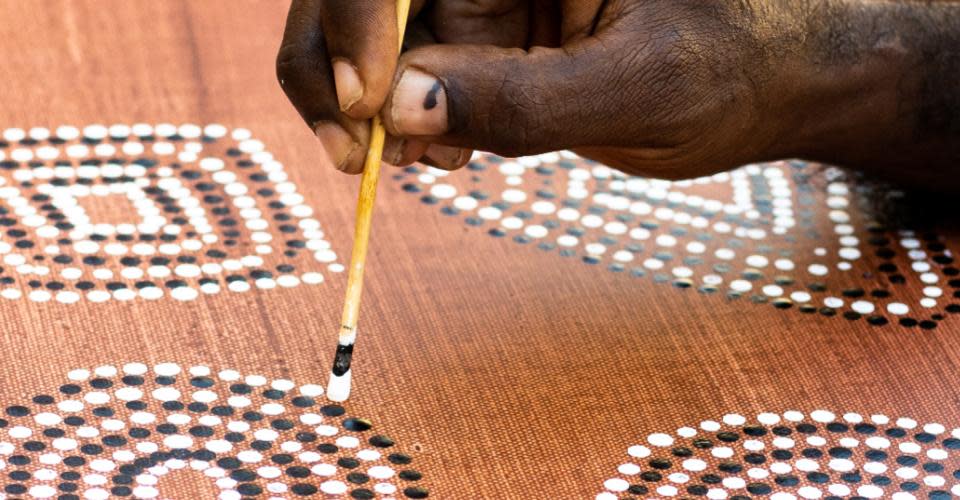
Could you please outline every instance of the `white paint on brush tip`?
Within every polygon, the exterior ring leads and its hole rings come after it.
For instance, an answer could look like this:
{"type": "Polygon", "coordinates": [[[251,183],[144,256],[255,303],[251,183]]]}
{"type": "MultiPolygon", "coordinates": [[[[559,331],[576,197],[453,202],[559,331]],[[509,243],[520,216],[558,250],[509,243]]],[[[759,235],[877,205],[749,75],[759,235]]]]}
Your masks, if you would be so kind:
{"type": "Polygon", "coordinates": [[[348,370],[342,375],[338,376],[334,374],[331,374],[327,388],[327,398],[332,401],[337,402],[341,402],[346,401],[349,397],[351,389],[351,374],[352,370],[348,370]]]}

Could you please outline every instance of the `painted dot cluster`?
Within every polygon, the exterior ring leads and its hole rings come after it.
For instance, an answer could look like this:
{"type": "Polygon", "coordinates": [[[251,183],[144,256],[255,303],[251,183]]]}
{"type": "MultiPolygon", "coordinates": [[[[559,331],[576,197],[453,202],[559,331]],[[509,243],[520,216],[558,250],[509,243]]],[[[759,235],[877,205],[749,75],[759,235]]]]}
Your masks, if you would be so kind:
{"type": "Polygon", "coordinates": [[[6,406],[0,419],[0,498],[55,498],[59,500],[125,498],[164,498],[163,476],[182,469],[200,472],[219,490],[219,500],[259,498],[272,499],[311,497],[366,499],[428,498],[430,492],[418,483],[423,475],[413,467],[411,456],[402,452],[389,436],[377,432],[370,420],[349,415],[344,407],[324,400],[322,386],[269,379],[256,375],[244,376],[233,370],[213,371],[204,365],[185,368],[169,362],[151,366],[131,362],[120,367],[108,366],[70,371],[67,382],[51,393],[34,395],[30,403],[6,406]]]}
{"type": "Polygon", "coordinates": [[[247,129],[228,129],[222,125],[120,124],[111,126],[5,129],[0,140],[0,298],[62,302],[173,298],[184,301],[226,290],[235,292],[322,283],[325,272],[340,273],[343,269],[312,210],[280,164],[247,129]]]}
{"type": "Polygon", "coordinates": [[[938,234],[911,229],[908,222],[897,225],[883,224],[873,202],[878,195],[890,196],[891,191],[836,168],[796,161],[751,165],[732,171],[686,181],[668,181],[629,176],[566,151],[510,160],[487,154],[476,155],[464,171],[452,173],[430,167],[412,166],[395,176],[405,190],[469,226],[483,227],[488,234],[628,276],[642,277],[707,294],[721,293],[730,299],[742,298],[778,308],[865,321],[877,326],[895,323],[908,327],[934,328],[949,315],[960,313],[960,273],[953,254],[938,234]]]}
{"type": "Polygon", "coordinates": [[[947,499],[960,494],[960,429],[949,430],[937,423],[921,425],[913,419],[851,413],[837,415],[825,410],[816,410],[807,415],[797,411],[758,414],[753,420],[737,414],[727,414],[719,421],[706,420],[695,427],[683,427],[671,433],[651,433],[644,442],[630,446],[616,476],[604,481],[604,491],[596,495],[596,500],[615,500],[671,497],[725,499],[769,498],[779,500],[806,499],[947,499]]]}

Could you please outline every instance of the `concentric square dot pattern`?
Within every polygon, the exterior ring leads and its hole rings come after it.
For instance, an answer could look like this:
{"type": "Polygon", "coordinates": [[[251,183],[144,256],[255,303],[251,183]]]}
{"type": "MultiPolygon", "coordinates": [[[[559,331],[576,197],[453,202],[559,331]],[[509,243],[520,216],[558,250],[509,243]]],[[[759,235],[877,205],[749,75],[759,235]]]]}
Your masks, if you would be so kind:
{"type": "Polygon", "coordinates": [[[107,126],[5,129],[0,140],[0,298],[66,302],[172,298],[185,301],[226,290],[234,292],[322,283],[325,274],[343,271],[312,207],[308,205],[277,159],[246,128],[228,129],[222,125],[122,124],[107,126]]]}
{"type": "Polygon", "coordinates": [[[585,265],[620,274],[626,279],[649,278],[691,293],[722,294],[730,300],[745,299],[777,309],[866,321],[877,326],[892,324],[930,329],[960,311],[960,270],[955,265],[954,254],[937,233],[912,227],[913,222],[892,221],[876,208],[878,199],[895,212],[900,193],[836,168],[796,161],[752,165],[707,177],[677,182],[634,177],[564,151],[511,160],[492,155],[476,155],[464,171],[451,173],[430,167],[413,166],[394,176],[404,190],[419,197],[424,204],[435,206],[450,218],[535,251],[556,253],[570,265],[585,265]]]}

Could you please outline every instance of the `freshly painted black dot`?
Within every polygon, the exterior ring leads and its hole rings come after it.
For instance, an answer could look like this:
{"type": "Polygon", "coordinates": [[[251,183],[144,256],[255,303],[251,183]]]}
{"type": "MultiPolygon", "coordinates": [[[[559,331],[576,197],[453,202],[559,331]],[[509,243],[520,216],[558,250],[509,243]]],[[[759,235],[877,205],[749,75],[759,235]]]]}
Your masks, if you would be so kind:
{"type": "Polygon", "coordinates": [[[763,436],[767,434],[766,428],[759,426],[744,426],[743,429],[744,434],[754,437],[758,437],[763,436]]]}
{"type": "Polygon", "coordinates": [[[98,407],[93,409],[93,413],[95,416],[107,418],[114,416],[115,413],[114,410],[108,407],[98,407]]]}
{"type": "Polygon", "coordinates": [[[208,377],[193,377],[190,381],[191,385],[195,387],[202,388],[208,388],[214,386],[215,382],[212,378],[208,377]]]}
{"type": "Polygon", "coordinates": [[[242,416],[244,420],[253,421],[260,421],[264,418],[262,414],[258,412],[252,411],[247,411],[242,416]]]}
{"type": "Polygon", "coordinates": [[[366,474],[359,472],[352,472],[347,474],[346,480],[351,483],[361,485],[359,484],[363,484],[368,483],[370,478],[366,474]]]}
{"type": "Polygon", "coordinates": [[[718,475],[714,474],[706,474],[700,478],[703,483],[710,484],[718,484],[722,482],[722,478],[718,475]]]}
{"type": "Polygon", "coordinates": [[[831,432],[838,433],[845,433],[849,431],[849,427],[845,424],[838,422],[831,422],[826,425],[827,430],[831,432]]]}
{"type": "Polygon", "coordinates": [[[888,436],[898,438],[902,438],[906,436],[906,433],[904,429],[893,427],[895,428],[890,428],[885,431],[885,434],[888,436]]]}
{"type": "Polygon", "coordinates": [[[428,498],[429,494],[428,490],[422,487],[416,486],[418,487],[409,487],[404,489],[403,492],[406,497],[414,499],[421,499],[428,498]]]}
{"type": "Polygon", "coordinates": [[[240,461],[236,458],[232,457],[225,457],[217,460],[217,465],[222,468],[227,469],[238,469],[241,465],[240,461]]]}
{"type": "Polygon", "coordinates": [[[81,452],[88,455],[97,455],[103,453],[103,447],[99,445],[93,444],[86,444],[80,447],[81,452]]]}
{"type": "Polygon", "coordinates": [[[26,406],[11,406],[6,408],[6,414],[13,417],[21,417],[30,415],[30,411],[26,406]]]}
{"type": "Polygon", "coordinates": [[[83,390],[79,385],[73,384],[66,384],[59,388],[60,392],[64,394],[71,395],[77,394],[83,390]]]}
{"type": "Polygon", "coordinates": [[[905,455],[897,457],[896,462],[900,465],[911,467],[917,465],[919,460],[914,457],[905,455]]]}
{"type": "Polygon", "coordinates": [[[418,481],[422,479],[423,475],[418,471],[412,469],[401,471],[397,476],[406,481],[418,481]]]}
{"type": "Polygon", "coordinates": [[[875,476],[869,480],[872,483],[881,486],[889,486],[891,482],[889,477],[885,476],[875,476]]]}
{"type": "Polygon", "coordinates": [[[412,463],[412,458],[406,454],[398,453],[393,453],[388,456],[388,461],[394,464],[399,465],[404,465],[412,463]]]}
{"type": "Polygon", "coordinates": [[[755,495],[767,495],[771,493],[772,489],[769,485],[762,483],[751,483],[747,485],[747,491],[755,495]]]}
{"type": "Polygon", "coordinates": [[[292,404],[297,407],[302,408],[307,408],[312,406],[317,403],[312,398],[304,396],[297,396],[291,400],[292,404]]]}
{"type": "Polygon", "coordinates": [[[655,469],[661,470],[665,470],[671,468],[672,464],[669,460],[662,458],[654,458],[648,462],[650,466],[655,469]]]}
{"type": "Polygon", "coordinates": [[[144,439],[150,436],[151,432],[147,429],[143,428],[131,428],[128,432],[129,436],[135,439],[144,439]]]}
{"type": "Polygon", "coordinates": [[[56,428],[48,428],[43,430],[43,434],[45,437],[52,438],[58,438],[63,437],[66,433],[62,429],[56,428]]]}
{"type": "Polygon", "coordinates": [[[636,495],[644,495],[648,494],[649,490],[646,486],[639,484],[635,484],[629,486],[627,490],[630,493],[636,495]]]}
{"type": "Polygon", "coordinates": [[[935,441],[936,437],[932,434],[924,432],[919,432],[914,437],[918,442],[925,443],[930,443],[935,441]]]}
{"type": "Polygon", "coordinates": [[[907,492],[916,491],[920,488],[919,483],[908,481],[900,484],[900,489],[907,492]]]}
{"type": "Polygon", "coordinates": [[[77,416],[69,416],[64,419],[64,424],[72,426],[80,426],[85,425],[86,422],[84,418],[77,416]]]}
{"type": "Polygon", "coordinates": [[[263,492],[262,488],[255,484],[249,483],[239,484],[237,488],[237,493],[247,496],[252,496],[261,494],[263,492]]]}
{"type": "Polygon", "coordinates": [[[208,412],[209,408],[207,404],[198,402],[193,402],[187,405],[187,409],[192,412],[199,413],[203,413],[208,412]]]}
{"type": "Polygon", "coordinates": [[[718,466],[718,470],[727,473],[731,474],[735,474],[740,472],[744,469],[740,464],[733,462],[721,462],[718,466]]]}
{"type": "Polygon", "coordinates": [[[356,459],[348,457],[342,457],[337,460],[337,465],[344,468],[351,469],[358,467],[360,464],[356,459]]]}
{"type": "Polygon", "coordinates": [[[929,473],[938,473],[943,472],[944,468],[942,464],[930,462],[931,463],[926,463],[922,465],[923,470],[929,473]]]}
{"type": "Polygon", "coordinates": [[[796,476],[790,475],[777,475],[774,482],[778,485],[786,487],[792,487],[798,485],[800,481],[796,476]]]}
{"type": "Polygon", "coordinates": [[[363,432],[372,429],[372,423],[368,420],[360,418],[346,418],[342,423],[343,427],[349,431],[358,432],[363,432]]]}
{"type": "Polygon", "coordinates": [[[703,485],[691,485],[686,487],[687,493],[696,496],[703,496],[707,495],[708,491],[707,487],[703,485]]]}
{"type": "Polygon", "coordinates": [[[734,432],[721,432],[716,435],[719,440],[723,442],[734,442],[739,440],[739,435],[734,432]]]}
{"type": "Polygon", "coordinates": [[[235,443],[239,442],[243,442],[247,437],[242,433],[236,432],[229,432],[224,435],[224,439],[229,442],[235,443]]]}
{"type": "Polygon", "coordinates": [[[321,407],[320,412],[325,416],[331,417],[335,417],[342,416],[346,411],[343,407],[339,405],[332,404],[321,407]]]}
{"type": "Polygon", "coordinates": [[[316,441],[318,437],[315,433],[309,432],[297,432],[296,437],[297,441],[307,443],[316,441]]]}
{"type": "Polygon", "coordinates": [[[102,441],[105,446],[114,447],[118,447],[123,446],[127,444],[127,439],[121,436],[117,435],[110,435],[102,437],[102,441]]]}
{"type": "Polygon", "coordinates": [[[299,484],[294,484],[291,488],[291,492],[299,496],[309,496],[314,494],[318,491],[317,487],[309,484],[297,483],[299,484]]]}
{"type": "Polygon", "coordinates": [[[295,466],[286,469],[285,473],[290,476],[296,478],[305,478],[310,476],[311,472],[309,468],[301,466],[295,466]]]}
{"type": "Polygon", "coordinates": [[[827,474],[819,472],[810,472],[805,475],[808,481],[818,484],[823,484],[829,481],[830,477],[827,474]]]}
{"type": "Polygon", "coordinates": [[[229,416],[233,415],[235,411],[233,407],[224,405],[214,407],[211,411],[214,415],[221,416],[229,416]]]}
{"type": "Polygon", "coordinates": [[[323,443],[317,446],[317,450],[322,453],[327,454],[332,454],[338,452],[339,448],[335,445],[330,443],[323,443]]]}
{"type": "Polygon", "coordinates": [[[271,422],[271,425],[274,429],[283,431],[292,429],[295,427],[295,423],[293,421],[285,419],[276,419],[271,422]]]}
{"type": "Polygon", "coordinates": [[[789,460],[793,458],[793,454],[791,451],[782,449],[772,451],[770,456],[777,460],[789,460]]]}
{"type": "Polygon", "coordinates": [[[156,426],[157,433],[166,434],[176,434],[178,431],[176,425],[168,423],[164,423],[156,426]]]}
{"type": "Polygon", "coordinates": [[[859,423],[854,426],[854,430],[859,433],[864,434],[872,434],[876,432],[877,428],[873,425],[866,423],[859,423]]]}
{"type": "Polygon", "coordinates": [[[29,441],[24,443],[24,449],[28,451],[34,452],[38,452],[44,450],[46,446],[44,443],[37,441],[29,441]]]}
{"type": "Polygon", "coordinates": [[[831,457],[836,458],[847,459],[851,458],[853,454],[851,450],[847,448],[841,447],[831,447],[828,451],[831,457]]]}
{"type": "Polygon", "coordinates": [[[214,429],[208,426],[199,425],[201,426],[195,426],[190,428],[188,432],[192,435],[198,437],[209,437],[214,435],[214,429]]]}
{"type": "Polygon", "coordinates": [[[712,442],[707,439],[700,438],[693,440],[692,444],[695,448],[702,449],[708,449],[713,446],[712,442]]]}

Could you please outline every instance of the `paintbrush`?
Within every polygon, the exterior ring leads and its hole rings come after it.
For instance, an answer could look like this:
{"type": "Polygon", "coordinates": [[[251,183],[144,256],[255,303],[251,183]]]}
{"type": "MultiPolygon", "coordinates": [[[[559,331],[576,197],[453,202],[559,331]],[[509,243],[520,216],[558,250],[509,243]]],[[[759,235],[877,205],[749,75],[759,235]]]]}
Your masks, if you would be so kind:
{"type": "MultiPolygon", "coordinates": [[[[338,342],[327,390],[328,399],[338,402],[344,401],[349,397],[351,389],[351,362],[356,336],[365,267],[374,205],[381,166],[382,156],[386,133],[378,114],[372,119],[369,145],[364,164],[357,206],[354,239],[338,342]]],[[[405,29],[410,6],[410,0],[397,0],[397,16],[399,40],[398,47],[402,47],[405,29]]]]}

